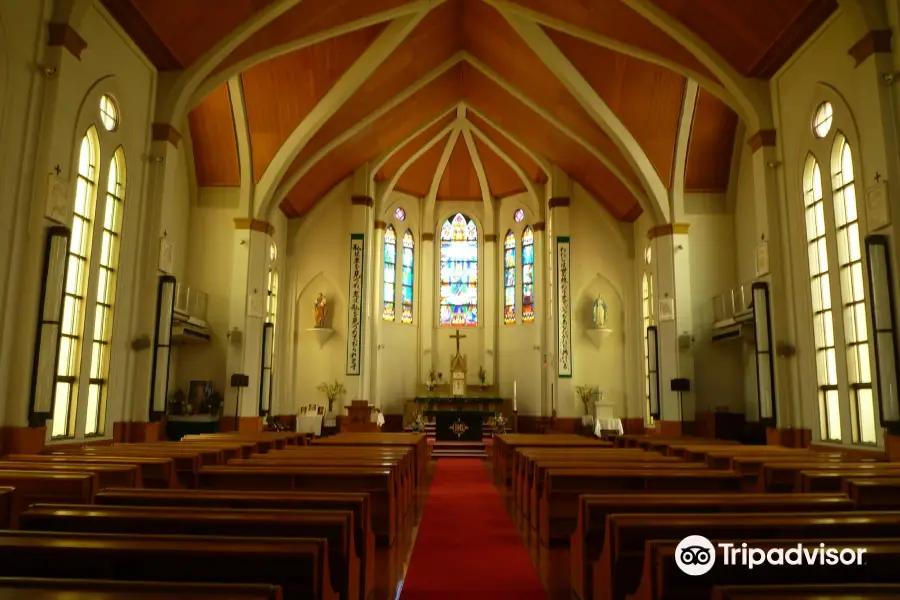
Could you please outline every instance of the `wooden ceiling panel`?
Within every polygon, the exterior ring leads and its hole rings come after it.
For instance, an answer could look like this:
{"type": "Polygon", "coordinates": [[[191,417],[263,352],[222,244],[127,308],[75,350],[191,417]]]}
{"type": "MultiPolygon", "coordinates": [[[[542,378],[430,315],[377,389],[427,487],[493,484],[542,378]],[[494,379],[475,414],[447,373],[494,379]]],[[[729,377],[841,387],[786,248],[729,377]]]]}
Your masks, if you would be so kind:
{"type": "Polygon", "coordinates": [[[656,4],[672,15],[706,42],[738,71],[746,76],[770,78],[802,44],[838,7],[838,0],[754,0],[750,2],[728,2],[720,0],[653,0],[656,4]]]}
{"type": "Polygon", "coordinates": [[[403,172],[394,189],[420,198],[427,196],[430,191],[434,176],[445,148],[448,139],[446,135],[436,143],[403,172]]]}
{"type": "Polygon", "coordinates": [[[490,191],[493,197],[501,198],[527,191],[522,180],[505,160],[497,154],[486,144],[480,141],[473,134],[473,140],[484,170],[490,191]]]}
{"type": "Polygon", "coordinates": [[[356,0],[304,0],[259,30],[236,49],[223,61],[217,71],[223,70],[261,52],[333,29],[338,26],[369,17],[373,15],[405,4],[408,0],[367,0],[363,2],[356,0]]]}
{"type": "Polygon", "coordinates": [[[373,160],[410,135],[426,122],[446,112],[459,100],[461,93],[461,66],[457,66],[400,104],[376,122],[336,148],[302,177],[289,193],[282,205],[283,212],[290,217],[302,216],[327,192],[361,165],[373,160]]]}
{"type": "Polygon", "coordinates": [[[188,115],[197,182],[199,186],[240,186],[240,170],[233,115],[227,84],[223,84],[212,92],[196,107],[188,115]]]}
{"type": "Polygon", "coordinates": [[[674,152],[684,94],[685,78],[670,70],[651,63],[645,62],[552,30],[547,30],[547,34],[578,70],[588,83],[619,118],[645,152],[666,187],[671,185],[674,152]]]}
{"type": "Polygon", "coordinates": [[[450,156],[439,185],[437,195],[437,200],[482,200],[481,188],[472,158],[469,152],[463,135],[459,135],[450,156]]]}
{"type": "Polygon", "coordinates": [[[289,136],[351,65],[356,61],[382,29],[384,25],[377,25],[341,36],[261,63],[243,72],[242,76],[252,151],[254,179],[258,182],[275,154],[289,136]]]}
{"type": "Polygon", "coordinates": [[[701,88],[697,99],[689,142],[685,175],[685,191],[724,192],[728,189],[734,142],[738,120],[736,113],[715,96],[701,88]]]}
{"type": "Polygon", "coordinates": [[[122,5],[130,4],[177,60],[181,67],[187,67],[259,10],[267,6],[273,0],[105,0],[104,5],[121,5],[111,12],[118,18],[118,12],[127,14],[128,9],[122,5]]]}
{"type": "Polygon", "coordinates": [[[629,177],[637,182],[637,177],[616,145],[600,128],[553,73],[516,33],[497,11],[480,0],[463,0],[465,8],[464,35],[466,49],[498,74],[507,82],[522,92],[572,130],[582,136],[597,149],[603,153],[629,177]]]}
{"type": "Polygon", "coordinates": [[[338,110],[301,151],[298,161],[302,164],[332,140],[401,93],[452,56],[461,47],[459,8],[457,0],[449,0],[431,11],[416,28],[342,107],[338,110]]]}
{"type": "MultiPolygon", "coordinates": [[[[524,7],[590,31],[606,38],[638,48],[675,62],[695,72],[715,80],[714,76],[686,49],[673,39],[619,0],[512,0],[516,3],[524,7]]],[[[710,4],[721,1],[722,6],[731,6],[736,3],[725,0],[709,0],[710,4]]],[[[752,5],[752,1],[743,4],[752,5]]],[[[661,0],[654,0],[657,4],[661,0]]]]}
{"type": "Polygon", "coordinates": [[[542,155],[565,171],[600,201],[614,217],[621,219],[637,217],[641,212],[634,208],[638,201],[625,185],[605,166],[579,144],[552,126],[529,108],[514,98],[494,82],[473,68],[466,67],[464,74],[464,93],[471,105],[536,153],[542,155]]]}
{"type": "MultiPolygon", "coordinates": [[[[389,181],[399,170],[406,162],[413,155],[456,118],[455,112],[449,112],[448,114],[413,138],[409,140],[389,158],[375,176],[375,181],[389,181]]],[[[436,145],[441,146],[440,141],[436,145]]]]}
{"type": "Polygon", "coordinates": [[[503,152],[515,162],[525,173],[530,180],[535,183],[546,183],[548,179],[547,175],[539,164],[526,152],[493,127],[489,123],[470,111],[466,116],[470,123],[489,139],[503,152]]]}

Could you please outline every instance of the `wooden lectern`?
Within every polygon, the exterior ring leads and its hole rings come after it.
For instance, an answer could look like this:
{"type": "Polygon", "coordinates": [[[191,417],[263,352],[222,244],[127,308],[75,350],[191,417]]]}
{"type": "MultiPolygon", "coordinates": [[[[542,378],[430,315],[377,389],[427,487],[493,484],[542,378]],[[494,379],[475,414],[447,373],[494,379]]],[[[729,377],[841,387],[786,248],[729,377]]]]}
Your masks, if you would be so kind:
{"type": "Polygon", "coordinates": [[[348,417],[343,420],[341,431],[346,432],[378,432],[379,429],[376,423],[372,422],[371,415],[373,409],[366,400],[353,400],[350,406],[347,407],[348,417]]]}

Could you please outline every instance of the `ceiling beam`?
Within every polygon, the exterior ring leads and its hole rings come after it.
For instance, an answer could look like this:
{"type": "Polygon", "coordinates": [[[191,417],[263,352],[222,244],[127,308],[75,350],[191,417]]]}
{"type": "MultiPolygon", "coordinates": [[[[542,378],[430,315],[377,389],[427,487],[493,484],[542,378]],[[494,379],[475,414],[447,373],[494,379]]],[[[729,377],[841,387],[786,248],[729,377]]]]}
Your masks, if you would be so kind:
{"type": "Polygon", "coordinates": [[[651,202],[641,204],[660,223],[668,222],[668,196],[666,188],[644,150],[614,112],[587,82],[577,69],[554,43],[540,26],[519,16],[503,14],[510,25],[586,111],[597,125],[607,134],[622,153],[626,160],[638,177],[651,202]]]}
{"type": "Polygon", "coordinates": [[[189,109],[197,105],[211,92],[230,78],[258,64],[301,49],[365,28],[402,17],[428,10],[444,0],[416,0],[406,4],[359,19],[276,46],[262,51],[213,73],[199,85],[190,100],[189,109]]]}
{"type": "Polygon", "coordinates": [[[391,22],[363,53],[344,73],[318,103],[288,137],[271,160],[257,186],[254,195],[254,214],[258,216],[264,215],[272,204],[279,184],[293,161],[313,136],[344,104],[365,82],[372,74],[393,52],[415,28],[428,12],[423,12],[403,17],[391,22]]]}
{"type": "Polygon", "coordinates": [[[456,104],[454,106],[421,126],[413,132],[395,144],[371,163],[374,165],[372,171],[373,178],[377,175],[391,157],[422,133],[447,116],[450,110],[456,111],[456,104]]]}
{"type": "Polygon", "coordinates": [[[434,210],[439,187],[441,181],[454,147],[459,137],[460,129],[457,123],[449,136],[435,171],[429,191],[427,195],[424,199],[424,204],[422,214],[422,224],[429,227],[433,226],[434,218],[434,210]]]}
{"type": "Polygon", "coordinates": [[[515,172],[522,182],[528,193],[533,198],[535,205],[531,207],[535,214],[540,214],[539,208],[542,203],[532,182],[522,168],[487,136],[475,126],[472,122],[467,120],[464,127],[496,154],[515,172]]]}
{"type": "Polygon", "coordinates": [[[477,116],[488,124],[510,142],[531,158],[542,170],[548,179],[552,170],[551,165],[545,157],[535,152],[511,133],[498,124],[492,119],[470,104],[465,103],[468,111],[477,116]]]}
{"type": "Polygon", "coordinates": [[[684,204],[685,182],[689,145],[699,92],[699,83],[689,80],[686,85],[683,96],[681,112],[676,138],[672,174],[672,181],[669,188],[670,200],[670,222],[680,222],[684,220],[684,204]]]}
{"type": "Polygon", "coordinates": [[[252,168],[252,148],[243,86],[241,77],[237,76],[228,80],[228,90],[233,119],[237,148],[240,178],[239,213],[245,217],[252,218],[251,210],[255,185],[252,168]]]}
{"type": "MultiPolygon", "coordinates": [[[[272,201],[273,205],[279,205],[291,190],[302,178],[311,169],[329,153],[374,123],[399,105],[430,84],[462,60],[462,56],[458,53],[434,69],[377,109],[330,141],[305,162],[300,168],[278,184],[277,188],[273,190],[272,201]]],[[[378,170],[372,170],[373,176],[378,170]]],[[[267,175],[272,165],[266,171],[267,175]]],[[[447,113],[443,110],[442,115],[447,113]]]]}
{"type": "Polygon", "coordinates": [[[496,233],[494,223],[493,198],[481,158],[473,139],[471,133],[467,127],[462,127],[461,132],[475,170],[480,185],[484,209],[484,220],[483,225],[485,233],[496,233]]]}

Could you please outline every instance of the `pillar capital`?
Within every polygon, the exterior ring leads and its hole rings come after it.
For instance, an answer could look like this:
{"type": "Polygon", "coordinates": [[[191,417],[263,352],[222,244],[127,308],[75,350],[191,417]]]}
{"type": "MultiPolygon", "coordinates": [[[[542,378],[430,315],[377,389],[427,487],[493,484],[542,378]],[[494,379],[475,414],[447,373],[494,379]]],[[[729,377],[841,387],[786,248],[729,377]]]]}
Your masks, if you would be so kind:
{"type": "Polygon", "coordinates": [[[497,234],[485,234],[484,238],[486,243],[496,243],[497,239],[497,234]]]}
{"type": "Polygon", "coordinates": [[[364,206],[370,208],[374,206],[374,201],[371,196],[363,195],[354,195],[350,197],[351,201],[351,204],[355,206],[364,206]]]}
{"type": "Polygon", "coordinates": [[[421,238],[423,242],[433,242],[434,240],[434,234],[430,232],[425,232],[421,234],[421,238]]]}
{"type": "Polygon", "coordinates": [[[152,141],[163,141],[168,143],[177,148],[182,137],[182,136],[175,127],[167,123],[152,123],[152,141]]]}
{"type": "Polygon", "coordinates": [[[753,153],[761,148],[766,147],[773,147],[776,145],[777,135],[776,130],[772,129],[761,129],[747,139],[747,143],[753,153]]]}
{"type": "Polygon", "coordinates": [[[690,224],[686,223],[672,223],[654,227],[648,230],[647,235],[649,239],[675,235],[685,235],[689,233],[690,224]]]}
{"type": "Polygon", "coordinates": [[[380,220],[376,220],[374,223],[374,228],[377,230],[385,230],[387,226],[386,222],[380,220]]]}
{"type": "Polygon", "coordinates": [[[75,31],[69,23],[61,22],[50,22],[48,25],[48,46],[64,48],[76,58],[80,60],[81,54],[87,46],[87,42],[75,31]]]}
{"type": "Polygon", "coordinates": [[[869,57],[877,53],[891,53],[891,45],[892,31],[889,29],[880,29],[878,30],[871,30],[858,41],[848,50],[848,54],[853,58],[857,67],[869,57]]]}
{"type": "Polygon", "coordinates": [[[541,232],[545,231],[546,227],[546,226],[545,222],[541,221],[541,222],[534,223],[532,226],[532,230],[535,232],[541,232]]]}
{"type": "Polygon", "coordinates": [[[273,236],[275,231],[274,226],[265,221],[253,219],[239,218],[234,218],[235,230],[249,230],[264,233],[270,236],[273,236]]]}
{"type": "Polygon", "coordinates": [[[550,209],[561,208],[568,208],[570,204],[570,197],[559,197],[552,197],[548,202],[548,206],[550,209]]]}

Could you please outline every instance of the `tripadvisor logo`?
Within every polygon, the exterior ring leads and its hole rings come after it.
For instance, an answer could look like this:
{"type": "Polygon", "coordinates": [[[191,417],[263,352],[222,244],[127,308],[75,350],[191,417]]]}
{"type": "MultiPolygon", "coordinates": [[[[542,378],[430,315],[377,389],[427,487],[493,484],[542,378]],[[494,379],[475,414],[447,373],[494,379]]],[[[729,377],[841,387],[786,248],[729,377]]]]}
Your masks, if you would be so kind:
{"type": "Polygon", "coordinates": [[[787,566],[816,565],[822,566],[851,565],[862,565],[866,548],[834,547],[821,543],[816,546],[809,546],[799,543],[794,546],[768,549],[750,547],[745,542],[739,545],[732,543],[719,543],[715,546],[704,536],[692,535],[683,539],[676,548],[675,557],[676,563],[680,570],[689,576],[698,576],[708,573],[716,563],[717,557],[716,546],[720,551],[723,566],[742,566],[750,569],[765,564],[776,566],[787,566]]]}

